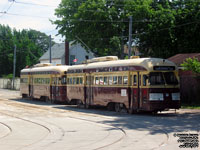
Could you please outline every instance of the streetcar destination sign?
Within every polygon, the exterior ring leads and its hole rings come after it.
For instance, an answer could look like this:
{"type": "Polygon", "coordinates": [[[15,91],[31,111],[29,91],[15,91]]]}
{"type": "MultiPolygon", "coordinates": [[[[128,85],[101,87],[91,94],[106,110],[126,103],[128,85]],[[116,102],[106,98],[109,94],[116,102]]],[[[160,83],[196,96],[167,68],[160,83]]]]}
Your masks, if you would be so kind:
{"type": "Polygon", "coordinates": [[[165,71],[166,69],[166,71],[170,70],[168,71],[175,70],[175,66],[154,66],[153,69],[158,71],[162,71],[160,70],[165,71]]]}

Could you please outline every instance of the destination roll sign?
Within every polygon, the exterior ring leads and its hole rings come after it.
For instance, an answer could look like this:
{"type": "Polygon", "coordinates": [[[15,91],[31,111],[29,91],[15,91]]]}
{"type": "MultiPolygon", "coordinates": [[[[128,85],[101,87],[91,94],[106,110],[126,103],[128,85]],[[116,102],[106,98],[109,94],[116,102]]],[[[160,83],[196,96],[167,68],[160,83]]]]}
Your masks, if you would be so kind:
{"type": "Polygon", "coordinates": [[[175,66],[155,66],[152,68],[156,71],[170,71],[175,70],[175,66]]]}

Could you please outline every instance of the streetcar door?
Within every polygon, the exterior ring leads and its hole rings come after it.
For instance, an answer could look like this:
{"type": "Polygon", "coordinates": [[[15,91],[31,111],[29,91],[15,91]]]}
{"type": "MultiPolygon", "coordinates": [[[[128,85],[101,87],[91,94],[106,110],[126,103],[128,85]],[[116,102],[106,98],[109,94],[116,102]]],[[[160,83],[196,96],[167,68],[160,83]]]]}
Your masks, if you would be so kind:
{"type": "Polygon", "coordinates": [[[86,88],[85,92],[86,96],[85,94],[85,107],[88,108],[89,106],[93,104],[93,87],[92,89],[93,78],[91,74],[89,73],[90,74],[86,74],[86,85],[85,90],[86,88]]]}
{"type": "Polygon", "coordinates": [[[129,96],[129,109],[133,111],[133,110],[135,111],[140,108],[140,104],[139,106],[140,100],[140,91],[139,76],[139,72],[131,72],[130,75],[130,86],[131,88],[129,96]]]}
{"type": "Polygon", "coordinates": [[[29,89],[29,97],[31,97],[32,99],[33,95],[33,76],[31,74],[30,78],[29,89]]]}
{"type": "Polygon", "coordinates": [[[55,101],[57,98],[57,93],[58,89],[57,91],[58,85],[58,79],[55,74],[53,77],[52,75],[52,88],[51,86],[52,90],[52,97],[51,95],[52,99],[50,100],[55,101]]]}
{"type": "Polygon", "coordinates": [[[141,84],[142,80],[141,82],[142,77],[141,72],[138,72],[137,75],[137,79],[138,77],[137,82],[137,90],[138,94],[136,95],[138,95],[137,99],[138,97],[137,101],[138,103],[137,102],[138,106],[138,109],[141,109],[142,107],[142,99],[141,92],[142,94],[141,89],[141,84]]]}

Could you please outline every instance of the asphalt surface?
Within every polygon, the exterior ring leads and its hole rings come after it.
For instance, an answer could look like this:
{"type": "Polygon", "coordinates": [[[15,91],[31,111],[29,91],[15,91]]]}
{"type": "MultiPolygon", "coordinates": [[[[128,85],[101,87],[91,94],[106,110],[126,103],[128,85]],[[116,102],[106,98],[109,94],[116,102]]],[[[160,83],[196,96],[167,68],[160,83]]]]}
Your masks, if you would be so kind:
{"type": "Polygon", "coordinates": [[[21,99],[18,91],[13,91],[0,89],[0,150],[102,150],[173,150],[186,149],[198,150],[200,147],[198,146],[191,148],[196,144],[200,145],[200,110],[181,109],[176,111],[172,110],[163,112],[156,115],[140,113],[131,115],[124,113],[119,113],[107,111],[104,109],[81,109],[74,106],[59,105],[57,104],[52,105],[41,101],[25,99],[21,99]],[[185,146],[190,148],[183,148],[185,143],[185,146]]]}

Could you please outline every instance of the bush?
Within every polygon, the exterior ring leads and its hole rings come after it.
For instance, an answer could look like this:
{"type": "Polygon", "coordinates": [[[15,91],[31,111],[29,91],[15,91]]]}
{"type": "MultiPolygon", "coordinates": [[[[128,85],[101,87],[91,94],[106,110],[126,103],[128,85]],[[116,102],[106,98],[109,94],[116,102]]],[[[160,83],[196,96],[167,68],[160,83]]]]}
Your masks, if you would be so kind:
{"type": "Polygon", "coordinates": [[[187,58],[185,62],[184,60],[184,63],[180,65],[185,68],[183,69],[185,70],[189,70],[195,73],[200,73],[200,63],[197,58],[192,58],[194,59],[190,58],[187,58]]]}
{"type": "Polygon", "coordinates": [[[13,74],[9,74],[7,75],[3,75],[3,78],[10,79],[14,78],[13,77],[13,74]]]}

